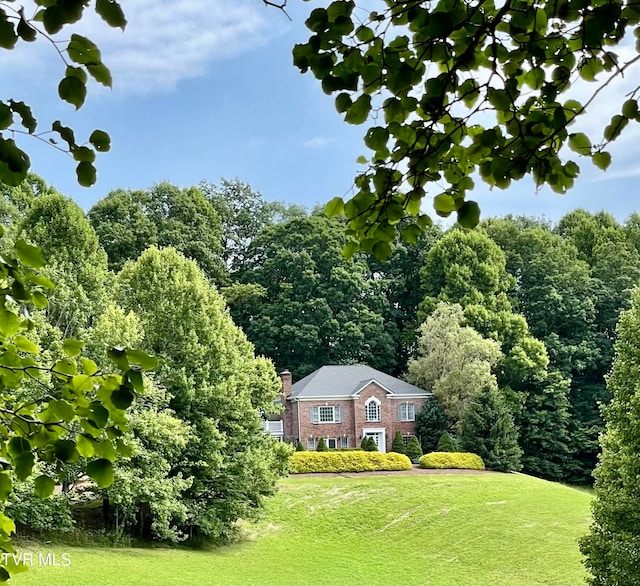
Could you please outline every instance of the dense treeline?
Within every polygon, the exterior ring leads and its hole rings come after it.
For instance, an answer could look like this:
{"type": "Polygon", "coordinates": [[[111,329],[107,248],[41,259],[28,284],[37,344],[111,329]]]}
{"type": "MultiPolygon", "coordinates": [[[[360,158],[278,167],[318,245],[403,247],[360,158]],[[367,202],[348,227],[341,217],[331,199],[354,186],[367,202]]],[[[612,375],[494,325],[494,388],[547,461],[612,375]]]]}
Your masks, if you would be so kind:
{"type": "MultiPolygon", "coordinates": [[[[38,340],[44,348],[56,349],[66,336],[80,338],[98,365],[105,364],[104,347],[124,342],[159,356],[161,366],[145,380],[146,397],[132,408],[128,438],[133,457],[118,463],[114,487],[96,494],[107,501],[120,529],[172,541],[197,536],[228,539],[237,519],[254,515],[285,469],[287,450],[262,434],[261,418],[273,411],[279,384],[275,369],[290,369],[297,380],[325,364],[364,363],[434,390],[436,396],[417,417],[423,450],[433,450],[443,432],[450,432],[462,449],[481,452],[494,469],[518,469],[554,480],[588,484],[595,466],[602,423],[599,405],[610,400],[604,378],[611,368],[616,325],[621,311],[629,308],[631,290],[640,280],[640,217],[634,214],[622,225],[607,213],[570,212],[555,225],[536,218],[510,217],[486,220],[475,231],[430,227],[413,245],[397,241],[389,262],[381,263],[365,255],[344,258],[345,227],[341,221],[298,207],[267,201],[239,180],[182,189],[162,182],[148,190],[111,192],[85,215],[79,207],[34,176],[17,188],[4,188],[0,208],[8,242],[24,236],[42,248],[48,262],[47,275],[58,284],[46,309],[35,313],[38,340]]],[[[68,465],[62,498],[84,488],[82,466],[68,465]]],[[[50,513],[63,526],[64,505],[57,498],[50,513]]],[[[39,388],[27,386],[24,392],[37,400],[39,388]]],[[[24,515],[24,506],[14,501],[15,515],[24,515]]]]}
{"type": "MultiPolygon", "coordinates": [[[[231,319],[224,300],[214,283],[227,277],[222,255],[221,222],[217,219],[208,235],[198,233],[217,218],[214,208],[194,214],[206,201],[199,189],[181,190],[163,183],[146,193],[115,192],[116,199],[130,207],[121,217],[141,219],[146,214],[158,224],[147,240],[129,253],[123,242],[133,242],[123,226],[102,227],[100,238],[79,206],[34,178],[18,187],[2,191],[3,219],[8,226],[3,245],[24,237],[40,247],[47,263],[43,273],[57,284],[45,309],[32,311],[35,328],[29,335],[47,352],[54,352],[69,336],[85,343],[86,354],[101,368],[108,368],[107,347],[131,344],[157,357],[159,366],[143,380],[145,394],[130,409],[129,429],[122,439],[132,457],[115,461],[115,484],[101,491],[88,481],[83,463],[68,463],[55,471],[62,480],[62,494],[40,504],[25,499],[34,489],[19,484],[7,512],[28,526],[43,529],[71,528],[70,507],[71,500],[104,499],[105,521],[125,533],[174,541],[197,537],[225,541],[234,535],[237,520],[254,518],[261,511],[264,498],[274,493],[277,479],[286,471],[289,449],[263,433],[263,417],[273,411],[280,383],[271,361],[255,356],[254,347],[231,319]],[[104,238],[109,244],[110,258],[102,245],[104,238]],[[39,517],[32,524],[29,510],[39,517]]],[[[21,389],[25,399],[36,401],[57,388],[55,379],[46,384],[36,380],[21,389]]],[[[79,454],[92,442],[91,429],[77,429],[79,454]]],[[[116,460],[116,451],[101,454],[105,458],[116,460]]],[[[94,417],[98,428],[102,411],[96,410],[94,417]]],[[[135,234],[138,221],[127,226],[135,234]]]]}
{"type": "MultiPolygon", "coordinates": [[[[474,232],[430,227],[414,245],[398,241],[388,262],[382,263],[362,254],[346,260],[341,252],[345,241],[343,222],[279,203],[266,202],[245,183],[225,180],[219,185],[201,184],[209,215],[222,218],[222,223],[211,223],[211,229],[219,230],[225,274],[209,274],[222,287],[233,317],[259,352],[272,359],[278,369],[290,369],[297,380],[324,364],[362,362],[399,376],[405,376],[410,359],[418,357],[420,326],[443,303],[461,305],[464,325],[499,344],[500,358],[491,366],[499,403],[507,407],[517,429],[524,470],[548,478],[578,483],[590,483],[598,452],[598,434],[603,430],[599,405],[610,401],[604,378],[611,367],[616,324],[621,311],[628,308],[631,290],[640,280],[640,216],[634,214],[622,225],[607,213],[570,212],[555,224],[537,218],[511,217],[485,220],[474,232]]],[[[106,219],[99,211],[123,198],[117,191],[91,209],[90,218],[107,251],[125,249],[139,232],[131,221],[106,219]]],[[[467,372],[463,375],[469,397],[482,386],[467,372]]],[[[158,197],[159,192],[181,193],[174,187],[153,188],[138,200],[158,197]]],[[[179,250],[203,263],[197,254],[178,246],[179,250]]],[[[462,423],[449,417],[450,432],[462,423]]],[[[119,257],[113,257],[110,266],[118,266],[119,257]]],[[[181,239],[174,235],[170,242],[175,246],[181,239]]],[[[148,242],[162,245],[159,239],[148,242]]]]}

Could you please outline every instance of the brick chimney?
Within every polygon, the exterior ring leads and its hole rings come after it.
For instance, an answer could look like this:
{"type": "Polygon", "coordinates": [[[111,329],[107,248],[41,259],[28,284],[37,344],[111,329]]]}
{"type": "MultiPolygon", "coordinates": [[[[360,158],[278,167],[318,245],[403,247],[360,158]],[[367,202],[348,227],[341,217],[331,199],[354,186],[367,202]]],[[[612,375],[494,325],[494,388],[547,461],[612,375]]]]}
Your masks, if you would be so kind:
{"type": "Polygon", "coordinates": [[[282,382],[282,395],[285,400],[291,394],[292,390],[292,375],[290,371],[286,370],[280,373],[280,377],[282,382]]]}

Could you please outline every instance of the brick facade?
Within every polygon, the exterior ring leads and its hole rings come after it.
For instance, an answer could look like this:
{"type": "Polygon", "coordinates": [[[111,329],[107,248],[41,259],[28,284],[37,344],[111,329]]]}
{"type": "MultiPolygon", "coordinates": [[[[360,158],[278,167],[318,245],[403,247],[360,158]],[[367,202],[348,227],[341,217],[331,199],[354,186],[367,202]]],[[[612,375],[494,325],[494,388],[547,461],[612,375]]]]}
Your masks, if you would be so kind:
{"type": "Polygon", "coordinates": [[[307,448],[311,439],[316,446],[319,437],[336,439],[338,448],[343,446],[342,440],[346,437],[348,448],[359,447],[363,438],[363,430],[368,429],[382,430],[384,437],[383,444],[385,451],[389,451],[396,431],[400,430],[404,435],[416,435],[416,421],[400,421],[398,415],[398,404],[403,403],[414,404],[414,414],[418,414],[426,398],[397,398],[373,380],[350,398],[333,399],[329,397],[317,400],[311,399],[291,400],[291,374],[286,371],[282,374],[283,382],[283,404],[285,408],[283,415],[285,441],[294,442],[300,441],[307,448]],[[329,406],[341,407],[341,423],[312,423],[312,407],[329,406]],[[380,421],[367,421],[366,412],[366,403],[371,398],[378,399],[380,407],[380,421]]]}

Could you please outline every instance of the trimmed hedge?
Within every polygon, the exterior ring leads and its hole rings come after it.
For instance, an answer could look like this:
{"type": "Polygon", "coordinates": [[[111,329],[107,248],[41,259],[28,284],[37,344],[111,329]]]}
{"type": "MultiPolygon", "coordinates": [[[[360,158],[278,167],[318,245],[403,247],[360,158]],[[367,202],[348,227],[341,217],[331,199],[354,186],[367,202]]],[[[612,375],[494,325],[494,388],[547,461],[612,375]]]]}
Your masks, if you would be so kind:
{"type": "Polygon", "coordinates": [[[461,469],[484,470],[485,466],[480,456],[472,453],[458,452],[432,452],[421,457],[418,463],[420,468],[435,469],[461,469]]]}
{"type": "Polygon", "coordinates": [[[402,454],[392,453],[366,452],[361,451],[343,452],[332,451],[328,452],[295,452],[290,459],[290,472],[294,474],[306,473],[341,472],[386,471],[408,470],[413,467],[408,457],[402,454]]]}

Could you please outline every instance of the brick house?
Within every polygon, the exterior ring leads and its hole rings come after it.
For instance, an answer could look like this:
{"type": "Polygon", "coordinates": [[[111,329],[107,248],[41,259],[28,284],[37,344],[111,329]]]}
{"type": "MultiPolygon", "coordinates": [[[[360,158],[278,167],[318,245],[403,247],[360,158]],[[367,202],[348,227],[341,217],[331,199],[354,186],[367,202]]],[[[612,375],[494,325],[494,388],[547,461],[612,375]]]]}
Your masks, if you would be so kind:
{"type": "Polygon", "coordinates": [[[359,447],[364,436],[372,436],[381,452],[390,450],[392,441],[397,430],[402,432],[405,445],[416,432],[415,416],[432,393],[365,365],[330,365],[322,367],[294,384],[291,373],[287,371],[281,372],[283,413],[267,422],[266,428],[273,435],[292,443],[302,442],[307,449],[315,449],[320,438],[324,438],[329,448],[348,448],[359,447]]]}

